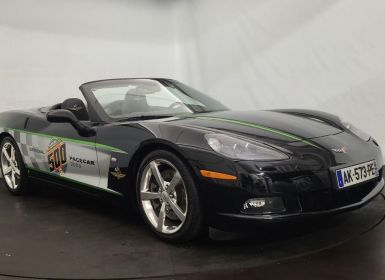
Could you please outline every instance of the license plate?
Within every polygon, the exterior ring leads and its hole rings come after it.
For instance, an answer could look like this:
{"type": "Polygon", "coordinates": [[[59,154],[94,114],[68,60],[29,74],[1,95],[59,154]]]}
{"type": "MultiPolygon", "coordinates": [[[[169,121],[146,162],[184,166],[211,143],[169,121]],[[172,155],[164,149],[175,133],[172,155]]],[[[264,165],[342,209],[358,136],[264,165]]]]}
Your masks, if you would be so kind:
{"type": "Polygon", "coordinates": [[[368,162],[349,167],[337,170],[336,171],[336,175],[339,188],[343,188],[347,187],[367,181],[375,178],[379,176],[379,173],[377,169],[375,160],[368,162]]]}

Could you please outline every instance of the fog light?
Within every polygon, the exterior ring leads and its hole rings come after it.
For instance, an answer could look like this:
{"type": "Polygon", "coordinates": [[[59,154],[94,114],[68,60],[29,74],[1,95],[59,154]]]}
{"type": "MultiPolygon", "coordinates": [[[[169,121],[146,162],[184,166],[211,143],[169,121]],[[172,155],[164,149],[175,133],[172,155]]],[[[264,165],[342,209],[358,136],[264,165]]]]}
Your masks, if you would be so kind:
{"type": "Polygon", "coordinates": [[[267,214],[280,213],[285,211],[285,209],[283,201],[281,197],[267,197],[265,198],[254,198],[250,199],[245,202],[241,211],[242,212],[246,214],[267,214]]]}
{"type": "Polygon", "coordinates": [[[263,199],[251,199],[247,201],[249,202],[246,202],[244,207],[247,208],[258,208],[263,207],[267,204],[266,203],[265,199],[261,198],[263,199]]]}

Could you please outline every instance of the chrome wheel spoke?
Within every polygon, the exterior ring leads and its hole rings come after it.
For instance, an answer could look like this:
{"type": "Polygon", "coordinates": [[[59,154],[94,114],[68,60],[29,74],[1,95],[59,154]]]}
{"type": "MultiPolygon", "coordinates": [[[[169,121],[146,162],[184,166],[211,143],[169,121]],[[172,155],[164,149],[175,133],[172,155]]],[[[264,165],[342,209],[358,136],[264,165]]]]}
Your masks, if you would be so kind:
{"type": "Polygon", "coordinates": [[[5,167],[3,170],[3,174],[4,173],[3,175],[7,175],[12,171],[12,166],[8,166],[9,167],[5,167]]]}
{"type": "Polygon", "coordinates": [[[157,229],[162,232],[163,232],[164,224],[165,224],[166,212],[166,204],[167,203],[163,202],[159,213],[157,229]]]}
{"type": "Polygon", "coordinates": [[[16,157],[15,156],[15,150],[13,146],[11,146],[11,158],[12,162],[15,162],[16,157]]]}
{"type": "Polygon", "coordinates": [[[161,197],[160,193],[156,192],[152,192],[142,191],[141,194],[141,199],[144,200],[156,200],[161,198],[161,197]]]}
{"type": "Polygon", "coordinates": [[[7,150],[6,147],[3,147],[2,152],[6,160],[10,163],[12,160],[10,155],[9,155],[7,150]]]}
{"type": "Polygon", "coordinates": [[[185,212],[184,214],[182,210],[172,199],[168,198],[167,201],[172,210],[176,215],[180,221],[184,222],[186,218],[185,212]]]}
{"type": "Polygon", "coordinates": [[[151,171],[159,187],[163,190],[164,186],[164,180],[161,174],[160,173],[158,166],[155,162],[156,161],[154,161],[150,163],[151,169],[151,171]]]}
{"type": "Polygon", "coordinates": [[[12,188],[14,189],[16,186],[16,180],[15,173],[12,169],[11,174],[11,178],[12,188]]]}
{"type": "Polygon", "coordinates": [[[175,189],[175,188],[179,183],[181,181],[181,177],[178,171],[177,170],[174,176],[169,184],[168,188],[167,189],[168,194],[172,193],[175,189]]]}
{"type": "Polygon", "coordinates": [[[22,175],[20,173],[20,169],[19,168],[15,166],[14,168],[14,172],[19,176],[22,175]]]}

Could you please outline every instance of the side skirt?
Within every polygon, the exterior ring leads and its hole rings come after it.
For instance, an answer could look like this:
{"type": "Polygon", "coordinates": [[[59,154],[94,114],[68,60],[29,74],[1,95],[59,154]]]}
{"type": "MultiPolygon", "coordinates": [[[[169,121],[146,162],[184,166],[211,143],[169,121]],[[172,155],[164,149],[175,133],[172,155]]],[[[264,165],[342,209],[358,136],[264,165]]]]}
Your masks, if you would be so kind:
{"type": "Polygon", "coordinates": [[[48,185],[52,184],[56,187],[60,187],[62,189],[66,189],[78,192],[87,194],[98,197],[103,197],[107,196],[117,198],[123,198],[124,196],[123,194],[110,190],[100,188],[90,185],[79,182],[63,177],[39,170],[27,168],[29,178],[35,181],[39,181],[48,185]]]}

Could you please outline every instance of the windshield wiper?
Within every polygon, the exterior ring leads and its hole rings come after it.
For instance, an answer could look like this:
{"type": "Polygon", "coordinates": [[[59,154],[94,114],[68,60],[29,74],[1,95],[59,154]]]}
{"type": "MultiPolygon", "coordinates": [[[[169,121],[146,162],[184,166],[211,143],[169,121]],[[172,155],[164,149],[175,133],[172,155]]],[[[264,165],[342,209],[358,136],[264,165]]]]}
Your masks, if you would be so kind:
{"type": "Polygon", "coordinates": [[[156,119],[167,118],[174,117],[174,115],[141,115],[139,116],[135,116],[127,118],[119,119],[118,121],[122,122],[123,121],[130,121],[147,120],[156,119]]]}

